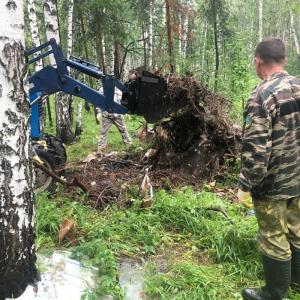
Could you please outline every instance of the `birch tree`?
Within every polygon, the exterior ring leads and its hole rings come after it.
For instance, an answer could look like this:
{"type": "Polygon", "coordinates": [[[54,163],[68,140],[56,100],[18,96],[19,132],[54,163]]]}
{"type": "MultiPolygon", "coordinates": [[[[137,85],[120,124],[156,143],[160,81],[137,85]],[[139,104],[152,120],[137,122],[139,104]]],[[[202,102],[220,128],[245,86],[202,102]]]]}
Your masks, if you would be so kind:
{"type": "Polygon", "coordinates": [[[298,38],[295,26],[294,18],[292,10],[290,9],[289,11],[290,15],[290,20],[291,30],[293,37],[296,51],[298,58],[300,55],[300,49],[299,45],[298,38]]]}
{"type": "MultiPolygon", "coordinates": [[[[35,0],[28,0],[28,14],[29,20],[30,32],[32,40],[33,47],[36,47],[40,45],[40,39],[38,25],[36,13],[35,2],[35,0]]],[[[42,60],[38,60],[35,65],[35,70],[38,71],[42,69],[43,65],[42,60]]]]}
{"type": "MultiPolygon", "coordinates": [[[[68,59],[72,54],[73,44],[73,16],[74,0],[69,0],[68,7],[67,29],[67,55],[68,59]]],[[[68,109],[70,121],[71,124],[73,120],[73,97],[72,95],[68,95],[68,104],[69,108],[68,109]]],[[[69,67],[69,72],[71,72],[71,70],[69,67]]]]}
{"type": "Polygon", "coordinates": [[[72,52],[73,42],[73,16],[74,0],[69,0],[68,13],[68,20],[67,37],[67,57],[71,56],[72,52]]]}
{"type": "Polygon", "coordinates": [[[182,58],[186,59],[187,47],[187,41],[188,25],[188,21],[189,7],[187,4],[183,6],[183,12],[181,15],[181,48],[182,58]]]}
{"type": "Polygon", "coordinates": [[[166,24],[168,35],[168,48],[170,65],[170,69],[172,73],[174,73],[176,69],[175,64],[174,43],[174,39],[173,24],[173,0],[165,0],[166,8],[166,24]]]}
{"type": "Polygon", "coordinates": [[[149,23],[148,40],[148,63],[150,70],[153,66],[153,46],[154,42],[153,35],[153,18],[154,4],[155,6],[154,0],[150,0],[149,3],[149,23]]]}
{"type": "Polygon", "coordinates": [[[263,0],[257,0],[260,2],[258,3],[259,9],[259,20],[258,33],[258,37],[259,43],[263,38],[263,0]]]}
{"type": "MultiPolygon", "coordinates": [[[[68,144],[74,141],[74,135],[71,129],[71,124],[68,106],[68,100],[67,95],[61,92],[57,92],[55,99],[56,119],[56,134],[64,143],[68,144]]],[[[48,40],[51,38],[55,38],[58,44],[60,42],[60,38],[58,22],[57,9],[56,0],[44,0],[44,13],[46,29],[46,36],[48,40]]],[[[53,66],[55,63],[53,58],[51,54],[51,59],[50,61],[53,66]]]]}
{"type": "Polygon", "coordinates": [[[29,108],[23,81],[25,76],[24,41],[23,0],[1,0],[0,5],[0,94],[1,108],[0,113],[1,117],[0,128],[0,162],[1,166],[0,175],[0,280],[0,299],[16,297],[22,294],[28,284],[33,283],[38,275],[35,265],[36,259],[34,245],[34,208],[30,134],[29,133],[29,108]]]}
{"type": "MultiPolygon", "coordinates": [[[[37,17],[36,13],[35,0],[28,0],[28,6],[27,4],[29,22],[29,26],[32,42],[33,47],[37,47],[41,44],[40,42],[40,38],[38,24],[37,17]]],[[[42,102],[38,104],[44,108],[41,111],[40,120],[40,124],[42,128],[42,132],[45,125],[45,116],[46,118],[45,111],[45,106],[42,102]]],[[[35,71],[37,72],[43,68],[43,62],[41,59],[35,62],[35,71]]],[[[49,108],[49,122],[52,127],[52,123],[51,112],[49,108]]],[[[49,104],[49,97],[47,97],[47,104],[49,104]]]]}

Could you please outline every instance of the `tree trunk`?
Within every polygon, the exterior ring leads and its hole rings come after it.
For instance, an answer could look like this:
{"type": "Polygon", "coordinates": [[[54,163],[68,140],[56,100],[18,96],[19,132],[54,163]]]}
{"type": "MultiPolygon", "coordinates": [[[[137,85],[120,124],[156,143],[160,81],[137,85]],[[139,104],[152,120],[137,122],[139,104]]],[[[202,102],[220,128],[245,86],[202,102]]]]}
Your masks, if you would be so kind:
{"type": "Polygon", "coordinates": [[[146,40],[145,27],[143,22],[142,27],[142,32],[143,48],[143,57],[144,59],[143,64],[146,69],[148,69],[148,65],[147,52],[147,42],[146,40]]]}
{"type": "MultiPolygon", "coordinates": [[[[44,3],[44,15],[46,31],[46,37],[48,41],[52,38],[56,39],[57,43],[60,43],[60,39],[58,23],[56,5],[56,1],[54,0],[45,0],[44,3]]],[[[51,65],[55,65],[54,57],[50,54],[50,61],[51,65]]]]}
{"type": "Polygon", "coordinates": [[[115,39],[114,44],[114,76],[118,79],[120,79],[120,55],[119,44],[115,39]]]}
{"type": "Polygon", "coordinates": [[[208,26],[207,22],[206,21],[203,27],[204,32],[202,44],[202,48],[201,65],[201,71],[204,72],[205,59],[206,53],[207,34],[208,26]]]}
{"type": "MultiPolygon", "coordinates": [[[[28,0],[28,10],[29,22],[31,38],[32,38],[33,47],[36,47],[40,45],[40,41],[38,25],[36,13],[35,4],[35,0],[28,0]]],[[[35,70],[36,72],[42,69],[43,68],[43,64],[42,60],[38,60],[35,64],[35,70]]]]}
{"type": "Polygon", "coordinates": [[[72,55],[73,41],[73,14],[74,0],[69,0],[68,13],[68,17],[67,34],[67,57],[71,56],[72,55]]]}
{"type": "Polygon", "coordinates": [[[29,125],[29,109],[23,82],[25,74],[24,46],[23,0],[0,1],[0,9],[1,15],[0,24],[0,100],[2,109],[0,111],[1,116],[0,129],[0,162],[1,166],[0,177],[0,272],[0,300],[20,296],[29,284],[33,283],[37,277],[37,271],[35,265],[36,258],[34,244],[34,216],[33,173],[31,161],[31,147],[29,125]]]}
{"type": "MultiPolygon", "coordinates": [[[[68,14],[67,33],[67,58],[68,58],[72,55],[73,41],[73,16],[74,0],[69,0],[68,7],[68,14]]],[[[73,121],[73,101],[74,99],[72,95],[68,95],[68,109],[70,121],[71,124],[73,121]]],[[[72,72],[70,68],[69,69],[70,74],[72,72]]]]}
{"type": "MultiPolygon", "coordinates": [[[[67,95],[62,92],[58,92],[55,98],[56,120],[56,134],[64,143],[69,144],[74,141],[74,135],[71,128],[71,124],[68,106],[68,99],[67,95]]],[[[56,0],[44,0],[44,12],[46,28],[46,35],[48,40],[51,38],[55,38],[58,43],[60,43],[60,39],[58,22],[56,0]]],[[[54,64],[53,60],[52,55],[50,61],[52,60],[51,64],[54,64]]]]}
{"type": "Polygon", "coordinates": [[[258,41],[260,42],[263,38],[263,0],[259,0],[259,18],[258,35],[258,41]]]}
{"type": "Polygon", "coordinates": [[[298,38],[295,26],[294,18],[291,8],[290,11],[290,21],[291,29],[295,45],[296,52],[298,57],[300,56],[300,50],[299,45],[298,38]]]}
{"type": "MultiPolygon", "coordinates": [[[[86,38],[85,24],[84,23],[83,14],[81,10],[80,10],[79,14],[82,39],[84,51],[85,58],[88,62],[89,60],[89,55],[86,38]]],[[[85,106],[84,104],[85,110],[90,112],[90,106],[86,100],[85,102],[85,106]]],[[[92,86],[92,81],[90,76],[89,75],[88,81],[90,86],[92,86]]]]}
{"type": "Polygon", "coordinates": [[[174,46],[173,24],[173,0],[165,0],[166,8],[166,23],[168,35],[168,47],[169,57],[170,67],[171,73],[175,73],[176,69],[175,65],[174,46]]]}
{"type": "Polygon", "coordinates": [[[151,70],[153,67],[153,46],[154,42],[153,33],[153,12],[154,4],[155,6],[154,0],[150,0],[149,3],[149,21],[148,40],[148,61],[149,69],[151,70]]]}
{"type": "Polygon", "coordinates": [[[217,90],[218,86],[219,64],[220,65],[219,51],[218,38],[218,21],[217,10],[215,0],[213,2],[213,22],[214,38],[215,56],[215,78],[214,89],[217,90]]]}
{"type": "Polygon", "coordinates": [[[187,41],[188,23],[188,18],[187,13],[183,13],[181,19],[181,48],[182,58],[186,59],[187,49],[187,41]]]}
{"type": "Polygon", "coordinates": [[[79,102],[78,105],[77,114],[76,123],[75,136],[80,136],[82,132],[82,102],[79,102]]]}
{"type": "Polygon", "coordinates": [[[98,53],[99,65],[105,75],[106,72],[105,59],[104,53],[103,40],[103,36],[100,30],[99,29],[98,38],[98,53]]]}
{"type": "MultiPolygon", "coordinates": [[[[35,6],[35,1],[33,0],[28,0],[28,7],[27,5],[28,10],[29,24],[33,47],[36,47],[40,45],[40,41],[38,25],[35,6]]],[[[40,121],[41,129],[42,133],[44,131],[46,114],[45,116],[45,106],[41,100],[39,104],[42,109],[40,109],[41,112],[40,117],[40,121]]],[[[41,59],[35,62],[35,71],[37,72],[43,68],[43,62],[41,59]]],[[[50,121],[51,119],[51,114],[50,116],[50,121]]],[[[47,100],[48,102],[48,97],[47,100]]]]}

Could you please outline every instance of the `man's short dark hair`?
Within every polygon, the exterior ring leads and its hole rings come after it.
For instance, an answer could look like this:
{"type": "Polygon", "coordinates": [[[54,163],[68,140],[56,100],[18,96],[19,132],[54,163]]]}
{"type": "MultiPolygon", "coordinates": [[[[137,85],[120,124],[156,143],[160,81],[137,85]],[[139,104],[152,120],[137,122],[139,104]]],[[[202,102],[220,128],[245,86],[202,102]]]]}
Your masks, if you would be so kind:
{"type": "Polygon", "coordinates": [[[277,64],[282,63],[285,61],[286,57],[286,51],[284,42],[281,39],[277,38],[270,38],[264,40],[259,43],[255,51],[255,57],[259,57],[260,58],[267,64],[277,64]]]}

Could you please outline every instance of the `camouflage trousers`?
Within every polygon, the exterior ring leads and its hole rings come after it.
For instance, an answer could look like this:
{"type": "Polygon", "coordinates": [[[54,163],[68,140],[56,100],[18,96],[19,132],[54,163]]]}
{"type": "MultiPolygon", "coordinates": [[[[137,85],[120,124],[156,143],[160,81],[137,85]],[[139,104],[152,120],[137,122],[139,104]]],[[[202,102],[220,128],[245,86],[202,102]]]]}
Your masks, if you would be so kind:
{"type": "Polygon", "coordinates": [[[100,131],[100,135],[98,144],[98,148],[105,148],[107,145],[107,138],[109,130],[112,124],[114,124],[117,128],[121,135],[124,143],[126,144],[130,144],[131,140],[126,127],[123,115],[113,116],[108,116],[102,115],[102,125],[100,131]]]}
{"type": "Polygon", "coordinates": [[[300,251],[300,198],[294,198],[289,200],[269,201],[254,201],[254,208],[259,228],[257,241],[259,250],[266,256],[279,260],[289,260],[291,257],[291,246],[292,246],[300,251]]]}

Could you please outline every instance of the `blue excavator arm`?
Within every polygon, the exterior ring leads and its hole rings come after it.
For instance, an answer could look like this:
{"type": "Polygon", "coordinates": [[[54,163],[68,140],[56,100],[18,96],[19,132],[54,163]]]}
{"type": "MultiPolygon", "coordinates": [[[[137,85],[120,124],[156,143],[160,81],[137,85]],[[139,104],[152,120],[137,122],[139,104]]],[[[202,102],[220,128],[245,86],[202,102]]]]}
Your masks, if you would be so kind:
{"type": "Polygon", "coordinates": [[[32,137],[38,138],[41,134],[39,127],[39,117],[38,100],[47,95],[50,95],[61,91],[68,94],[80,97],[98,107],[102,110],[113,113],[124,114],[128,111],[126,107],[114,101],[115,88],[119,89],[124,93],[128,91],[127,87],[124,85],[112,75],[106,75],[97,67],[83,60],[73,57],[67,59],[63,57],[62,51],[55,39],[50,39],[49,41],[37,47],[26,52],[27,64],[32,64],[39,60],[52,55],[54,56],[55,65],[47,65],[43,68],[29,77],[29,100],[31,104],[31,117],[32,137]],[[68,67],[79,71],[102,81],[103,89],[103,93],[94,89],[74,78],[69,74],[68,67]]]}
{"type": "Polygon", "coordinates": [[[147,122],[152,123],[156,122],[180,108],[177,103],[165,97],[167,89],[167,85],[163,77],[157,76],[151,73],[144,71],[137,76],[135,80],[128,82],[124,85],[112,75],[104,74],[99,67],[76,57],[65,58],[60,48],[55,39],[50,39],[49,41],[41,45],[26,52],[27,65],[30,65],[39,60],[53,55],[55,64],[51,65],[47,65],[43,68],[29,77],[29,100],[31,104],[31,125],[33,138],[39,138],[42,133],[39,129],[39,111],[38,107],[41,99],[45,96],[53,94],[61,91],[74,96],[80,97],[107,112],[121,114],[129,113],[143,116],[147,122]],[[68,68],[73,69],[92,77],[102,81],[103,92],[94,89],[74,78],[69,72],[68,68]],[[123,94],[121,105],[114,101],[115,88],[118,88],[123,94]]]}
{"type": "Polygon", "coordinates": [[[115,86],[123,92],[127,92],[128,88],[124,85],[112,75],[105,75],[99,68],[80,59],[73,57],[66,59],[63,56],[61,49],[57,44],[55,39],[50,39],[49,41],[37,47],[26,52],[27,59],[34,54],[36,56],[32,59],[27,61],[28,65],[32,64],[38,60],[50,55],[54,56],[56,66],[48,65],[32,75],[29,79],[29,94],[49,95],[61,91],[76,96],[80,97],[100,108],[101,110],[110,112],[123,114],[127,112],[127,108],[120,104],[114,102],[114,98],[115,86]],[[69,74],[68,67],[75,69],[79,71],[102,81],[103,87],[103,94],[100,92],[75,79],[69,74]],[[47,52],[43,52],[44,48],[48,50],[47,52]]]}

